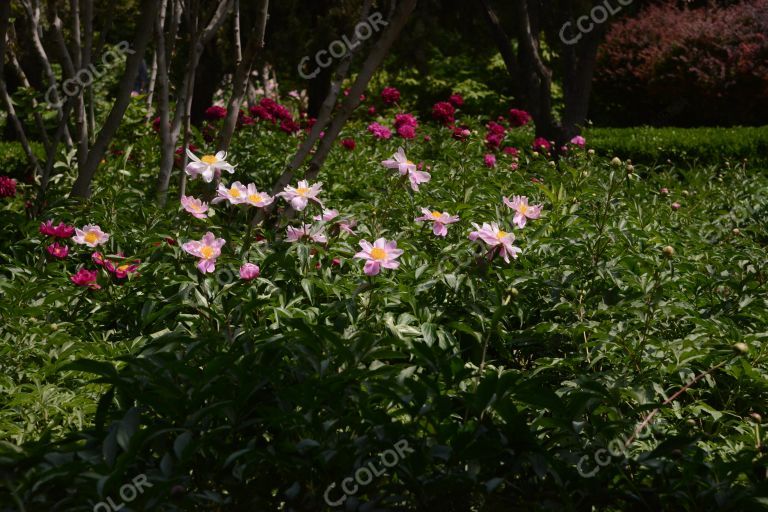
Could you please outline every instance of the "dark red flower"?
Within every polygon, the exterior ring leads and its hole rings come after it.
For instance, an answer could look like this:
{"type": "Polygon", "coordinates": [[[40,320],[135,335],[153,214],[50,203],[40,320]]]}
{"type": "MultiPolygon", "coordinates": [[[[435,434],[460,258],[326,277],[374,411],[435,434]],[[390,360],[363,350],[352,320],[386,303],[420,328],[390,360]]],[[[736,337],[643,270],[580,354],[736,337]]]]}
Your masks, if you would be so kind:
{"type": "Polygon", "coordinates": [[[16,193],[16,180],[6,176],[0,176],[0,198],[9,197],[15,197],[16,193]]]}
{"type": "Polygon", "coordinates": [[[205,111],[204,114],[205,119],[214,121],[219,120],[225,118],[227,114],[227,110],[222,107],[213,105],[215,106],[208,107],[205,111]]]}
{"type": "Polygon", "coordinates": [[[400,99],[400,92],[396,88],[392,87],[385,87],[381,92],[381,97],[383,101],[386,105],[391,105],[398,102],[400,99]]]}
{"type": "Polygon", "coordinates": [[[348,150],[354,150],[356,146],[356,141],[352,138],[346,138],[341,140],[341,145],[348,150]]]}
{"type": "Polygon", "coordinates": [[[464,102],[463,98],[460,94],[454,93],[449,97],[449,101],[454,107],[459,108],[463,106],[464,102]]]}
{"type": "Polygon", "coordinates": [[[451,125],[455,120],[454,113],[455,115],[455,108],[451,103],[447,102],[438,102],[433,106],[432,113],[433,118],[438,121],[445,125],[451,125]]]}
{"type": "Polygon", "coordinates": [[[514,109],[510,109],[509,112],[510,125],[514,127],[518,127],[523,126],[529,123],[531,119],[531,117],[529,113],[523,110],[514,109]]]}

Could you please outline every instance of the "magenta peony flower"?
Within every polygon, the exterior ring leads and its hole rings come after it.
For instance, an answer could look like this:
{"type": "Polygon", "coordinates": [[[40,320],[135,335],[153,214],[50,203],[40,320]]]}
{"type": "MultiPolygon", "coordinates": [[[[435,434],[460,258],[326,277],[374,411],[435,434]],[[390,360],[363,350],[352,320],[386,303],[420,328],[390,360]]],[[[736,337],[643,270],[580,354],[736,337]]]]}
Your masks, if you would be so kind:
{"type": "Polygon", "coordinates": [[[409,113],[395,114],[394,126],[396,130],[402,126],[412,126],[414,129],[418,127],[419,123],[415,116],[409,113]]]}
{"type": "Polygon", "coordinates": [[[455,122],[455,118],[454,116],[455,112],[455,108],[451,103],[447,102],[438,102],[433,106],[432,113],[433,118],[439,122],[445,125],[449,125],[455,122]]]}
{"type": "Polygon", "coordinates": [[[459,127],[454,126],[452,129],[453,130],[452,137],[457,140],[463,141],[467,140],[470,136],[471,132],[467,126],[463,126],[459,127]]]}
{"type": "Polygon", "coordinates": [[[509,155],[515,157],[517,157],[520,151],[516,148],[511,146],[507,146],[502,149],[504,154],[509,155]]]}
{"type": "Polygon", "coordinates": [[[49,220],[41,224],[39,229],[40,233],[57,238],[70,238],[75,232],[74,226],[70,226],[66,225],[61,222],[56,226],[54,228],[52,220],[49,220]]]}
{"type": "Polygon", "coordinates": [[[400,99],[400,92],[396,88],[392,87],[384,87],[381,92],[381,97],[383,101],[386,105],[391,105],[398,102],[400,99]]]}
{"type": "Polygon", "coordinates": [[[514,109],[510,109],[509,112],[510,125],[513,127],[518,127],[523,126],[527,124],[531,121],[531,117],[529,113],[523,110],[514,109]]]}
{"type": "Polygon", "coordinates": [[[97,279],[98,275],[97,271],[93,271],[87,270],[83,268],[79,270],[76,274],[70,276],[70,279],[75,285],[83,287],[87,287],[91,289],[97,289],[101,288],[97,283],[97,279]]]}
{"type": "Polygon", "coordinates": [[[486,154],[484,157],[484,163],[487,167],[492,168],[494,168],[496,164],[496,159],[495,155],[491,154],[486,154]]]}
{"type": "Polygon", "coordinates": [[[16,180],[12,178],[5,176],[0,176],[0,198],[11,197],[15,197],[16,193],[16,180]]]}
{"type": "Polygon", "coordinates": [[[457,93],[453,93],[449,98],[449,102],[455,107],[458,108],[462,107],[464,103],[464,99],[461,95],[457,93]]]}
{"type": "Polygon", "coordinates": [[[414,139],[416,135],[414,126],[409,125],[403,125],[396,128],[398,136],[404,139],[414,139]]]}
{"type": "Polygon", "coordinates": [[[54,242],[46,247],[46,251],[53,257],[57,259],[63,259],[67,257],[69,252],[68,246],[54,242]]]}
{"type": "Polygon", "coordinates": [[[220,106],[213,105],[215,106],[208,107],[205,111],[204,114],[205,119],[213,121],[219,120],[225,118],[227,115],[227,109],[220,106]]]}
{"type": "Polygon", "coordinates": [[[389,139],[392,134],[390,130],[382,125],[376,122],[369,124],[367,130],[377,138],[382,139],[389,139]]]}
{"type": "Polygon", "coordinates": [[[539,152],[544,153],[549,153],[551,146],[550,142],[545,139],[546,138],[540,137],[536,137],[532,144],[532,149],[539,152]]]}

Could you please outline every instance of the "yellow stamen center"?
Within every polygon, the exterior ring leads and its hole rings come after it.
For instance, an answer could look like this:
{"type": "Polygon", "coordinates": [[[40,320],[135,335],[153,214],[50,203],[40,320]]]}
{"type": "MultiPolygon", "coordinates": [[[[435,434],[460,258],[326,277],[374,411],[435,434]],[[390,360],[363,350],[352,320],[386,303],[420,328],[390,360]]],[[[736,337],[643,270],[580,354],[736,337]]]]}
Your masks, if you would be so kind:
{"type": "Polygon", "coordinates": [[[252,194],[248,196],[248,199],[252,202],[257,203],[262,201],[263,199],[261,195],[259,194],[252,194]]]}
{"type": "Polygon", "coordinates": [[[189,203],[189,208],[196,212],[200,212],[201,210],[201,209],[197,204],[193,203],[189,203]]]}
{"type": "Polygon", "coordinates": [[[99,237],[97,233],[91,231],[91,232],[86,233],[85,237],[84,238],[85,242],[89,243],[93,243],[97,242],[99,237]]]}
{"type": "Polygon", "coordinates": [[[233,186],[230,190],[229,192],[230,196],[235,197],[235,198],[240,197],[241,193],[240,192],[237,188],[233,186]]]}
{"type": "Polygon", "coordinates": [[[297,189],[296,188],[296,193],[300,196],[305,196],[309,190],[310,189],[302,187],[297,189]]]}
{"type": "Polygon", "coordinates": [[[203,155],[200,160],[204,163],[210,165],[214,164],[218,162],[217,158],[213,155],[203,155]]]}
{"type": "Polygon", "coordinates": [[[129,267],[131,265],[125,264],[120,266],[116,269],[119,271],[126,271],[129,267]]]}
{"type": "Polygon", "coordinates": [[[508,233],[502,230],[499,230],[496,236],[496,238],[500,240],[508,235],[508,233]]]}
{"type": "Polygon", "coordinates": [[[524,204],[520,204],[518,207],[518,209],[519,213],[524,214],[527,212],[528,208],[528,206],[524,204]]]}
{"type": "Polygon", "coordinates": [[[211,259],[214,253],[214,249],[212,247],[208,246],[204,246],[200,251],[204,258],[207,259],[211,259]]]}
{"type": "Polygon", "coordinates": [[[386,258],[386,251],[383,249],[376,247],[375,247],[371,249],[370,254],[371,257],[376,260],[382,260],[386,258]]]}
{"type": "Polygon", "coordinates": [[[431,213],[432,217],[437,218],[439,218],[441,215],[441,213],[437,211],[432,211],[431,213]]]}

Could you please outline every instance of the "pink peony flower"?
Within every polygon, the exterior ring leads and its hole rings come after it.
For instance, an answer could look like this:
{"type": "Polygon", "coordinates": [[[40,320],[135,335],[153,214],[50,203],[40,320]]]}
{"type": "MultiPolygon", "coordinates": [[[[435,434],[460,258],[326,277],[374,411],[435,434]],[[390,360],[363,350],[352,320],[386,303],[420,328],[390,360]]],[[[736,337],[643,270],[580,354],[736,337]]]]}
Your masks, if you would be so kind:
{"type": "Polygon", "coordinates": [[[681,208],[681,204],[677,202],[673,202],[675,203],[672,203],[671,208],[676,211],[677,210],[681,208]]]}
{"type": "Polygon", "coordinates": [[[477,225],[476,223],[472,223],[476,230],[470,233],[469,239],[473,241],[479,238],[496,251],[497,247],[506,263],[509,263],[509,256],[516,260],[518,253],[522,252],[520,248],[513,245],[515,238],[513,234],[499,229],[497,223],[483,223],[482,227],[477,225]]]}
{"type": "Polygon", "coordinates": [[[236,181],[228,187],[220,183],[217,192],[217,196],[211,201],[214,205],[225,200],[234,205],[241,204],[246,202],[248,193],[247,188],[238,181],[236,181]]]}
{"type": "Polygon", "coordinates": [[[199,158],[188,148],[186,152],[191,161],[187,165],[185,171],[193,180],[198,176],[202,176],[202,179],[209,184],[214,178],[220,176],[223,169],[230,173],[234,173],[234,166],[226,162],[226,152],[220,151],[213,155],[208,154],[199,158]]]}
{"type": "Polygon", "coordinates": [[[341,145],[346,149],[351,151],[355,149],[356,145],[355,140],[352,138],[346,138],[341,140],[341,145]]]}
{"type": "Polygon", "coordinates": [[[260,275],[260,269],[257,265],[250,263],[245,263],[240,267],[239,272],[240,278],[246,281],[249,281],[259,277],[260,275]]]}
{"type": "Polygon", "coordinates": [[[368,115],[372,116],[376,115],[376,110],[375,106],[370,106],[367,111],[368,115]]]}
{"type": "Polygon", "coordinates": [[[292,208],[297,211],[303,211],[308,204],[308,200],[313,200],[322,207],[322,203],[317,197],[322,188],[322,184],[321,181],[310,186],[306,180],[303,180],[298,182],[298,187],[286,186],[283,192],[276,194],[282,197],[291,204],[292,208]]]}
{"type": "Polygon", "coordinates": [[[197,199],[192,196],[182,196],[180,202],[185,211],[191,213],[193,217],[200,219],[206,218],[207,216],[208,204],[199,199],[197,199]]]}
{"type": "Polygon", "coordinates": [[[578,135],[573,137],[570,141],[570,143],[577,146],[581,148],[584,148],[586,143],[586,139],[582,136],[578,135]]]}
{"type": "Polygon", "coordinates": [[[349,234],[354,235],[354,229],[357,225],[357,221],[353,220],[348,220],[346,221],[342,221],[338,224],[340,231],[343,231],[349,234]]]}
{"type": "Polygon", "coordinates": [[[61,222],[57,226],[53,227],[53,222],[51,219],[40,225],[39,229],[40,233],[45,235],[52,236],[56,238],[70,238],[75,232],[74,226],[68,226],[61,222]]]}
{"type": "Polygon", "coordinates": [[[75,229],[76,234],[73,238],[74,243],[82,244],[93,247],[106,243],[110,236],[102,231],[98,225],[92,225],[90,224],[85,226],[81,229],[75,229]]]}
{"type": "Polygon", "coordinates": [[[392,132],[387,128],[377,122],[375,122],[370,124],[367,128],[368,131],[373,134],[376,138],[383,139],[387,139],[391,138],[392,132]]]}
{"type": "Polygon", "coordinates": [[[515,212],[513,219],[513,223],[517,225],[519,228],[523,228],[526,224],[527,219],[539,219],[542,207],[541,205],[530,206],[526,196],[513,196],[511,201],[505,196],[503,199],[504,204],[515,212]]]}
{"type": "Polygon", "coordinates": [[[386,105],[391,105],[398,102],[400,99],[400,92],[396,88],[392,87],[384,87],[381,92],[381,97],[383,101],[386,105]]]}
{"type": "Polygon", "coordinates": [[[460,221],[458,216],[453,216],[446,212],[432,211],[426,208],[421,208],[423,215],[420,217],[415,218],[415,221],[424,221],[433,222],[433,233],[437,236],[445,237],[447,234],[447,225],[460,221]]]}
{"type": "Polygon", "coordinates": [[[510,167],[511,170],[517,170],[519,166],[517,162],[512,162],[509,167],[510,167]]]}
{"type": "Polygon", "coordinates": [[[445,125],[449,125],[455,122],[455,108],[451,103],[447,102],[438,102],[433,106],[432,113],[433,118],[439,122],[445,125]]]}
{"type": "Polygon", "coordinates": [[[91,289],[97,289],[102,288],[97,283],[97,279],[98,275],[97,271],[93,271],[87,270],[83,268],[79,270],[76,274],[70,276],[70,279],[75,285],[83,287],[87,287],[91,289]]]}
{"type": "Polygon", "coordinates": [[[458,140],[463,141],[467,140],[470,136],[471,132],[468,127],[464,126],[458,127],[455,126],[451,128],[453,129],[452,138],[458,140]]]}
{"type": "Polygon", "coordinates": [[[274,202],[274,197],[270,196],[267,194],[258,191],[255,184],[252,183],[247,185],[245,193],[245,198],[243,202],[251,206],[262,208],[274,202]]]}
{"type": "Polygon", "coordinates": [[[46,247],[46,251],[53,257],[57,259],[63,259],[67,257],[69,252],[68,246],[54,242],[46,247]]]}
{"type": "Polygon", "coordinates": [[[214,121],[222,119],[227,116],[227,109],[220,106],[214,106],[209,107],[205,110],[204,115],[205,119],[214,121]]]}
{"type": "Polygon", "coordinates": [[[494,168],[496,164],[496,159],[495,155],[491,154],[486,154],[484,157],[484,163],[487,167],[492,168],[494,168]]]}
{"type": "Polygon", "coordinates": [[[669,195],[669,191],[670,192],[668,188],[665,187],[660,189],[660,194],[663,196],[665,196],[669,195]]]}
{"type": "Polygon", "coordinates": [[[287,226],[286,241],[291,242],[296,242],[306,238],[316,243],[324,244],[328,242],[322,226],[313,226],[309,224],[304,224],[299,228],[295,228],[292,226],[287,226]]]}
{"type": "Polygon", "coordinates": [[[457,93],[453,93],[449,98],[449,102],[455,107],[458,108],[462,107],[464,103],[464,99],[461,95],[457,93]]]}
{"type": "Polygon", "coordinates": [[[411,188],[415,191],[419,191],[419,185],[430,181],[431,177],[429,173],[418,170],[416,165],[412,161],[408,160],[402,147],[393,155],[393,157],[382,162],[383,166],[390,169],[397,169],[401,176],[407,175],[411,185],[411,188]]]}
{"type": "Polygon", "coordinates": [[[531,117],[529,113],[523,110],[514,109],[510,109],[509,112],[510,125],[514,127],[518,127],[523,126],[527,124],[531,121],[531,117]]]}
{"type": "Polygon", "coordinates": [[[323,221],[328,222],[332,220],[337,217],[338,217],[339,213],[336,209],[331,209],[329,210],[323,210],[322,215],[317,215],[313,217],[314,220],[319,221],[323,221]]]}
{"type": "Polygon", "coordinates": [[[203,273],[211,272],[215,271],[215,267],[216,259],[220,256],[222,247],[226,242],[224,239],[218,238],[211,232],[207,232],[200,241],[192,241],[182,244],[182,249],[189,254],[200,258],[197,265],[198,269],[203,273]]]}
{"type": "Polygon", "coordinates": [[[365,240],[360,240],[359,244],[362,250],[354,255],[354,258],[367,260],[364,266],[364,272],[366,275],[373,276],[378,274],[382,268],[395,269],[399,267],[399,262],[395,261],[404,251],[397,248],[397,241],[388,241],[383,238],[379,238],[372,245],[365,240]]]}
{"type": "Polygon", "coordinates": [[[507,146],[502,149],[504,154],[516,157],[519,155],[519,150],[516,148],[511,146],[507,146]]]}

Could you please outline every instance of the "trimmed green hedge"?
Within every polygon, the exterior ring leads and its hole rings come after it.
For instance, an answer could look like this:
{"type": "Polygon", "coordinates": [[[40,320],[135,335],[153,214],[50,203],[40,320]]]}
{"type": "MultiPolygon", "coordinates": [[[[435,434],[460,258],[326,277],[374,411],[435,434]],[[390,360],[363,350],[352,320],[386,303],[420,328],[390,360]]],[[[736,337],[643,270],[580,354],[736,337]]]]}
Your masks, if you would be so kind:
{"type": "Polygon", "coordinates": [[[700,163],[747,160],[751,163],[768,163],[768,126],[758,127],[714,128],[659,128],[645,127],[623,128],[592,128],[586,131],[587,145],[602,154],[617,156],[648,164],[662,163],[669,159],[675,162],[700,162],[700,163]]]}

